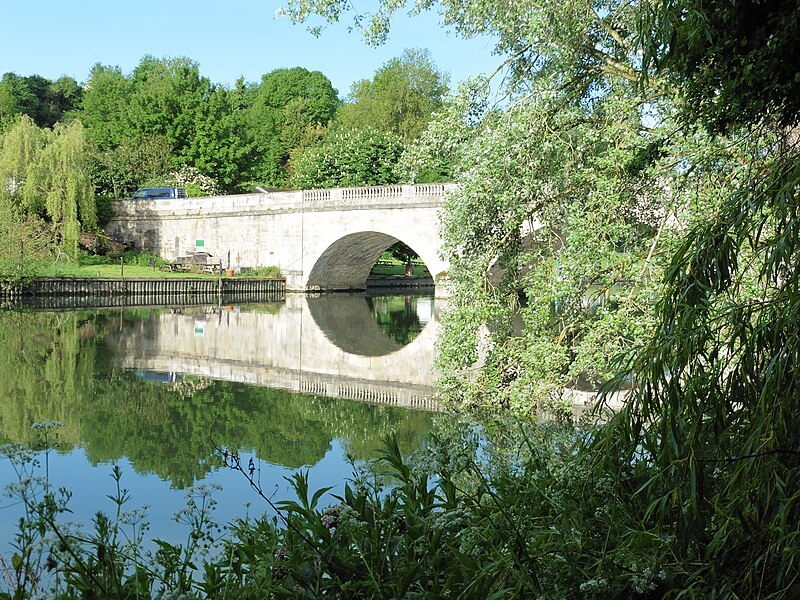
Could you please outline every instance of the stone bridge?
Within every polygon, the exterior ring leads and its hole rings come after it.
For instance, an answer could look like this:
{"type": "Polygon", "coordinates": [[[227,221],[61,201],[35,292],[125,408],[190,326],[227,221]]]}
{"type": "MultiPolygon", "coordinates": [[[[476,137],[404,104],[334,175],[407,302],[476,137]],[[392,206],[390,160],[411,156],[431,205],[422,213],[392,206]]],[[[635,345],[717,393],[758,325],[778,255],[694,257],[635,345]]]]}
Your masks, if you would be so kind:
{"type": "Polygon", "coordinates": [[[440,212],[447,194],[454,189],[455,184],[421,184],[373,187],[273,192],[200,198],[114,202],[114,215],[105,230],[114,239],[134,243],[138,250],[152,252],[170,260],[198,251],[204,251],[221,258],[224,266],[238,267],[279,266],[287,281],[287,289],[292,291],[363,290],[369,273],[381,254],[399,240],[413,249],[424,262],[433,276],[437,295],[445,295],[444,283],[449,265],[441,259],[440,212]]]}

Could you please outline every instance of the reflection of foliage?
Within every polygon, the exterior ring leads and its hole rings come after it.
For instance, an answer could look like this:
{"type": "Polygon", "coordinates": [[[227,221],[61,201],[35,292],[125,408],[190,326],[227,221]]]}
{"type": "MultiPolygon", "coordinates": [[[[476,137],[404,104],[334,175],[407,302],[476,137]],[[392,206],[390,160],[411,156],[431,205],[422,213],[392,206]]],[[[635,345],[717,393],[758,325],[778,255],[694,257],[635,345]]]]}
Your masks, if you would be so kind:
{"type": "Polygon", "coordinates": [[[372,297],[366,299],[376,321],[387,336],[401,344],[406,345],[415,339],[423,329],[424,324],[420,322],[416,309],[416,298],[410,296],[390,296],[372,297]]]}
{"type": "MultiPolygon", "coordinates": [[[[56,447],[84,446],[90,462],[108,462],[126,455],[138,472],[153,472],[177,487],[185,487],[220,465],[214,451],[214,445],[253,451],[264,461],[289,467],[316,464],[330,449],[334,438],[341,438],[351,454],[359,459],[368,457],[388,432],[396,429],[404,449],[419,445],[421,436],[430,429],[431,415],[391,407],[307,396],[268,388],[254,388],[235,383],[192,379],[173,386],[145,381],[131,373],[112,369],[113,355],[98,343],[106,331],[119,326],[119,313],[36,313],[0,312],[0,343],[5,349],[0,360],[0,397],[8,399],[0,405],[0,439],[28,444],[36,443],[32,422],[62,421],[55,440],[56,447]]],[[[150,311],[140,309],[121,316],[127,322],[146,318],[150,311]]]]}
{"type": "Polygon", "coordinates": [[[0,436],[16,442],[31,444],[36,441],[31,425],[36,422],[61,421],[66,425],[58,431],[57,447],[62,443],[68,446],[77,444],[80,439],[79,423],[76,419],[67,417],[69,407],[79,403],[83,391],[91,387],[94,356],[94,348],[86,342],[86,336],[93,335],[92,328],[81,313],[26,313],[0,311],[0,374],[0,436]]]}
{"type": "MultiPolygon", "coordinates": [[[[363,458],[380,445],[381,438],[392,429],[400,429],[404,447],[413,447],[430,427],[430,414],[404,411],[394,408],[301,395],[269,388],[251,388],[239,383],[211,381],[190,399],[183,398],[180,389],[139,381],[128,374],[117,372],[108,383],[108,393],[97,394],[98,401],[87,407],[82,422],[89,460],[104,462],[126,455],[138,471],[154,472],[177,487],[185,487],[220,465],[213,446],[253,450],[263,461],[292,468],[316,464],[330,450],[332,438],[344,438],[352,456],[363,458]]],[[[97,382],[100,388],[106,382],[97,382]]]]}

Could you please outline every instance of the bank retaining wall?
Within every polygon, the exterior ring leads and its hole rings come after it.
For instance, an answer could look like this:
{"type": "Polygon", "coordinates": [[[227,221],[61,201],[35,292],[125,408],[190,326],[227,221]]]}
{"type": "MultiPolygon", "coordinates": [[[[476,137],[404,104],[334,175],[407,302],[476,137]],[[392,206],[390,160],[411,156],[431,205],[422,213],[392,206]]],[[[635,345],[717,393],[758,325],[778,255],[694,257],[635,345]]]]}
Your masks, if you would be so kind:
{"type": "Polygon", "coordinates": [[[83,306],[123,306],[132,305],[191,304],[221,300],[241,302],[278,301],[283,299],[285,292],[285,279],[230,278],[92,278],[39,278],[29,283],[19,286],[0,286],[0,299],[14,302],[34,299],[47,305],[68,307],[77,304],[83,306]]]}

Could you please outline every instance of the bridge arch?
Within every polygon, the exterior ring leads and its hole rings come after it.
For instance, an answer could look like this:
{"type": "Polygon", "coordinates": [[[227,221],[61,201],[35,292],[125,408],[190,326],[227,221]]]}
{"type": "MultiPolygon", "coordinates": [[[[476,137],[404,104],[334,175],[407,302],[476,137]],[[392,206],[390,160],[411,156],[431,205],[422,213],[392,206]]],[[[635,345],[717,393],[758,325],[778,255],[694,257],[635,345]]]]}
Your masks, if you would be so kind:
{"type": "Polygon", "coordinates": [[[436,257],[424,257],[425,250],[419,252],[415,244],[389,234],[376,231],[360,231],[342,236],[325,248],[315,261],[309,272],[306,286],[307,290],[361,290],[366,288],[366,281],[373,267],[384,252],[399,241],[406,243],[430,269],[430,263],[436,263],[436,257]]]}

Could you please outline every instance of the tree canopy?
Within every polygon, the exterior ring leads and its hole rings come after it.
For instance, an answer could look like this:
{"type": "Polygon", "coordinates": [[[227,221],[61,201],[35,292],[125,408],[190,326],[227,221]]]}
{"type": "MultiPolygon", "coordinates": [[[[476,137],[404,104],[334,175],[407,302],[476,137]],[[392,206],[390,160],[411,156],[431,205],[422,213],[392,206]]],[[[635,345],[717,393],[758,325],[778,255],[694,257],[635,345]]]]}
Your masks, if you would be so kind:
{"type": "MultiPolygon", "coordinates": [[[[580,594],[586,597],[794,597],[797,593],[798,478],[797,341],[799,251],[797,197],[800,180],[796,126],[798,114],[798,3],[737,1],[726,5],[682,0],[663,2],[579,2],[509,3],[498,0],[414,2],[411,12],[438,7],[443,20],[463,35],[492,34],[501,60],[507,104],[484,111],[464,136],[469,111],[449,123],[460,143],[454,173],[461,187],[447,202],[445,228],[453,294],[441,348],[447,393],[467,403],[532,409],[542,399],[552,400],[577,374],[607,379],[606,394],[630,387],[624,407],[604,424],[577,431],[577,438],[553,459],[535,452],[524,468],[536,485],[519,480],[520,503],[511,508],[525,526],[526,551],[537,557],[535,593],[580,594]],[[569,569],[546,557],[556,551],[569,569]],[[564,467],[578,486],[559,476],[564,467]]],[[[388,35],[392,14],[409,4],[382,0],[372,14],[354,14],[345,2],[292,0],[288,10],[294,21],[306,21],[314,13],[333,21],[352,15],[373,43],[388,35]]],[[[440,153],[447,127],[431,124],[432,149],[440,153]]]]}
{"type": "Polygon", "coordinates": [[[372,80],[364,79],[353,83],[348,102],[341,107],[336,119],[337,125],[346,129],[354,129],[367,127],[395,134],[407,141],[415,139],[421,135],[433,113],[441,107],[447,89],[448,77],[437,69],[431,58],[429,50],[406,49],[401,57],[393,58],[376,71],[372,80]]]}
{"type": "Polygon", "coordinates": [[[70,117],[72,112],[79,109],[82,101],[83,91],[74,79],[67,77],[61,77],[54,82],[38,75],[19,76],[14,73],[5,73],[0,81],[0,130],[13,125],[18,117],[24,115],[30,117],[39,127],[52,127],[57,123],[70,117]]]}
{"type": "Polygon", "coordinates": [[[252,167],[252,179],[268,185],[279,187],[287,183],[287,166],[292,150],[301,143],[306,132],[318,126],[327,126],[333,117],[339,104],[338,96],[329,79],[317,70],[312,72],[300,67],[288,69],[277,69],[263,76],[260,85],[254,89],[252,103],[247,114],[250,129],[259,157],[252,167]]]}

